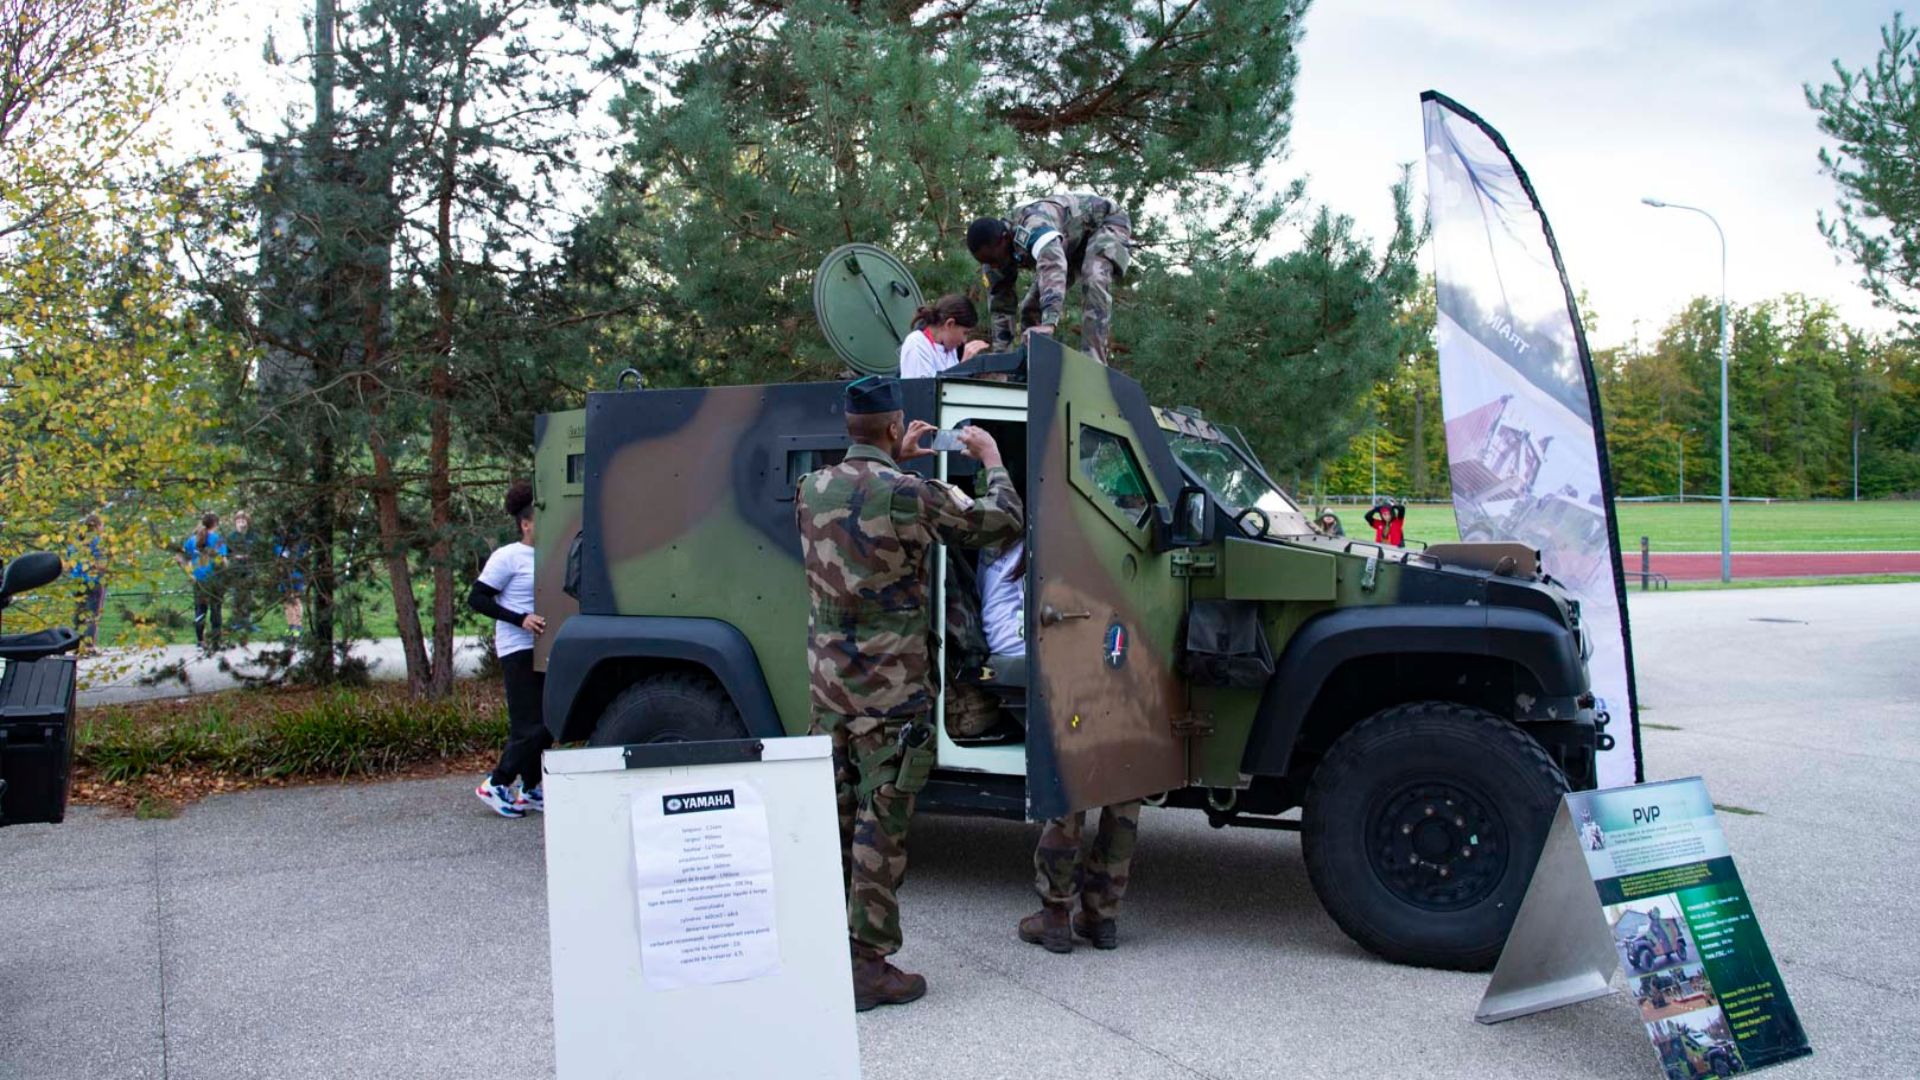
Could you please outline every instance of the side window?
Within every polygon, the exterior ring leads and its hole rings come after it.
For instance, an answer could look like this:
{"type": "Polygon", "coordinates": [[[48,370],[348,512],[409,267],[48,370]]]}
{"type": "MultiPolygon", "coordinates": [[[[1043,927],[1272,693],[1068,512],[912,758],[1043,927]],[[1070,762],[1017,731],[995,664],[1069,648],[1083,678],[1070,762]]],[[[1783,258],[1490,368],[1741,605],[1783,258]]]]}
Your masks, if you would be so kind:
{"type": "Polygon", "coordinates": [[[1151,502],[1150,490],[1143,471],[1125,439],[1111,433],[1082,424],[1079,435],[1079,467],[1088,481],[1127,519],[1137,523],[1143,519],[1151,502]]]}
{"type": "Polygon", "coordinates": [[[845,457],[845,449],[802,449],[787,451],[786,494],[790,499],[794,487],[802,476],[813,471],[840,463],[845,457]]]}
{"type": "Polygon", "coordinates": [[[566,484],[570,486],[582,485],[584,478],[584,453],[569,453],[566,458],[566,484]]]}

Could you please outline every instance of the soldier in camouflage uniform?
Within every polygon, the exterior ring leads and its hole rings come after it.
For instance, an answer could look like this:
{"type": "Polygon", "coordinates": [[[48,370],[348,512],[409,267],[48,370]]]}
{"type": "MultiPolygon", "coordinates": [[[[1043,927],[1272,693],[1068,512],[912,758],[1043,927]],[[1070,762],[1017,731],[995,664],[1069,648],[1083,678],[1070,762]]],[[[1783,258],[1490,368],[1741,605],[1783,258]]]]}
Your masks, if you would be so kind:
{"type": "Polygon", "coordinates": [[[979,262],[989,292],[995,350],[1011,349],[1021,330],[1052,334],[1062,315],[1067,289],[1076,279],[1082,286],[1082,349],[1103,363],[1108,363],[1113,283],[1124,276],[1130,264],[1131,221],[1129,215],[1111,200],[1092,194],[1058,194],[1018,207],[1006,219],[982,218],[971,223],[967,239],[970,252],[979,262]],[[1020,270],[1034,269],[1036,279],[1023,298],[1016,301],[1020,270]]]}
{"type": "Polygon", "coordinates": [[[925,994],[925,978],[901,972],[886,960],[902,945],[896,891],[906,871],[905,841],[916,793],[925,780],[933,736],[928,716],[933,700],[929,556],[938,541],[978,546],[1005,542],[1023,531],[1023,508],[991,435],[976,426],[958,431],[966,454],[982,462],[984,493],[977,501],[949,485],[904,471],[897,463],[933,453],[919,444],[935,428],[920,420],[906,426],[893,382],[867,378],[848,387],[845,412],[853,445],[842,462],[800,478],[796,498],[796,517],[810,597],[808,657],[813,732],[832,736],[844,856],[849,873],[849,922],[857,1009],[909,1002],[925,994]]]}
{"type": "Polygon", "coordinates": [[[1084,812],[1046,822],[1035,852],[1036,888],[1044,902],[1042,910],[1020,921],[1019,937],[1056,953],[1070,953],[1074,934],[1084,938],[1101,950],[1117,947],[1117,910],[1128,884],[1131,860],[1136,844],[1141,801],[1133,801],[1102,807],[1091,849],[1083,851],[1084,812]],[[1077,900],[1081,910],[1072,911],[1077,900]]]}

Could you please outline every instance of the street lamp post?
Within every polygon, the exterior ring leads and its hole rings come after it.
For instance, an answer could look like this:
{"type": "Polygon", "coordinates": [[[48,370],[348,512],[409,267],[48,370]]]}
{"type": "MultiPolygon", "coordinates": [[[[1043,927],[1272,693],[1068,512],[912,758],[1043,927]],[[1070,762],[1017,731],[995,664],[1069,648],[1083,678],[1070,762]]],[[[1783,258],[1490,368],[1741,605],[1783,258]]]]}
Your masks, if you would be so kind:
{"type": "Polygon", "coordinates": [[[1644,196],[1642,202],[1652,207],[1682,209],[1702,214],[1714,225],[1721,244],[1722,291],[1720,305],[1720,383],[1721,405],[1720,421],[1721,539],[1721,581],[1726,584],[1732,581],[1731,566],[1729,415],[1728,367],[1729,357],[1728,309],[1726,295],[1726,244],[1724,232],[1712,214],[1698,207],[1667,202],[1644,196]]]}
{"type": "Polygon", "coordinates": [[[1862,427],[1856,422],[1854,426],[1853,439],[1853,492],[1852,501],[1859,502],[1859,444],[1862,427]]]}
{"type": "Polygon", "coordinates": [[[1684,464],[1684,432],[1677,441],[1679,454],[1679,482],[1678,501],[1683,504],[1685,499],[1684,464]]]}

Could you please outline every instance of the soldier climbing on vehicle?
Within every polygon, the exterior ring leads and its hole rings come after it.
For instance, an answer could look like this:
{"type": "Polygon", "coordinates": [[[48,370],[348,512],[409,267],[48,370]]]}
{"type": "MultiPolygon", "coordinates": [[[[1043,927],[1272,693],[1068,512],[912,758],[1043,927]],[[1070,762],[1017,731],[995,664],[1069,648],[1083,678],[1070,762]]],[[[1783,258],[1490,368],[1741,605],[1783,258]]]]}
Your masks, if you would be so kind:
{"type": "Polygon", "coordinates": [[[851,446],[841,463],[803,475],[796,488],[795,514],[809,596],[808,661],[813,733],[832,736],[843,857],[849,876],[849,925],[857,1009],[910,1002],[925,994],[925,978],[902,972],[887,961],[902,945],[896,892],[907,868],[905,842],[917,792],[925,785],[933,764],[933,701],[929,556],[940,542],[977,546],[1007,543],[1024,529],[1024,510],[991,433],[975,426],[956,432],[964,453],[981,464],[983,493],[976,501],[949,485],[904,471],[899,464],[934,453],[920,443],[935,427],[919,419],[907,425],[894,381],[872,377],[849,385],[843,403],[851,446]]]}
{"type": "Polygon", "coordinates": [[[1010,349],[1024,332],[1052,335],[1062,316],[1067,290],[1076,280],[1082,285],[1082,350],[1104,364],[1109,363],[1113,284],[1124,277],[1130,265],[1131,218],[1116,203],[1097,194],[1057,194],[1016,208],[1005,218],[979,218],[970,225],[967,237],[969,251],[981,264],[984,282],[989,292],[995,351],[1010,349]],[[1033,269],[1036,279],[1021,299],[1017,287],[1021,270],[1033,269]]]}

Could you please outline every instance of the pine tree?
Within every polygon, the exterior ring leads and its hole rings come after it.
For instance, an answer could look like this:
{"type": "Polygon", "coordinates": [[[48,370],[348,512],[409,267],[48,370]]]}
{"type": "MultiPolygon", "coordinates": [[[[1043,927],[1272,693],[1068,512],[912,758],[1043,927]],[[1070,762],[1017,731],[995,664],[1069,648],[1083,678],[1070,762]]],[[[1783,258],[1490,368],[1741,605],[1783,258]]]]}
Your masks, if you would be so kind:
{"type": "MultiPolygon", "coordinates": [[[[849,240],[876,242],[903,257],[930,296],[978,287],[977,271],[962,242],[967,222],[1056,190],[1097,190],[1130,208],[1140,248],[1116,302],[1115,362],[1141,379],[1156,400],[1196,405],[1216,419],[1241,426],[1278,475],[1333,454],[1352,436],[1355,404],[1405,349],[1395,313],[1416,282],[1405,183],[1394,189],[1400,229],[1379,251],[1355,234],[1351,220],[1307,204],[1299,184],[1266,191],[1252,178],[1284,155],[1304,0],[1115,5],[1075,0],[1041,6],[998,0],[871,5],[850,0],[679,2],[667,14],[693,21],[701,46],[647,58],[618,110],[627,138],[625,161],[572,250],[582,309],[631,308],[632,316],[607,323],[600,348],[640,367],[655,385],[830,378],[840,369],[813,328],[808,279],[826,251],[849,240]],[[1274,237],[1297,230],[1298,248],[1275,256],[1274,237]]],[[[1071,300],[1064,339],[1076,341],[1071,300]]]]}
{"type": "Polygon", "coordinates": [[[550,253],[574,222],[564,203],[579,165],[587,79],[616,75],[632,56],[604,15],[621,7],[570,0],[360,0],[335,12],[331,0],[320,0],[311,60],[318,87],[313,118],[268,146],[278,152],[261,191],[267,235],[260,268],[233,306],[274,357],[261,371],[256,430],[268,468],[255,478],[264,488],[300,488],[303,464],[313,467],[303,518],[316,522],[311,549],[323,561],[341,544],[341,516],[369,506],[374,541],[363,557],[347,542],[340,558],[379,565],[396,617],[411,690],[436,697],[451,689],[459,568],[474,562],[480,537],[495,530],[506,467],[526,460],[533,410],[543,405],[547,338],[553,323],[550,253]],[[429,581],[430,641],[414,581],[422,570],[429,581]],[[280,450],[305,434],[304,448],[280,450]]]}

